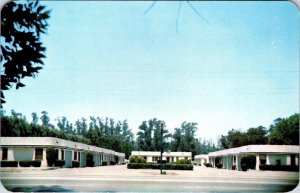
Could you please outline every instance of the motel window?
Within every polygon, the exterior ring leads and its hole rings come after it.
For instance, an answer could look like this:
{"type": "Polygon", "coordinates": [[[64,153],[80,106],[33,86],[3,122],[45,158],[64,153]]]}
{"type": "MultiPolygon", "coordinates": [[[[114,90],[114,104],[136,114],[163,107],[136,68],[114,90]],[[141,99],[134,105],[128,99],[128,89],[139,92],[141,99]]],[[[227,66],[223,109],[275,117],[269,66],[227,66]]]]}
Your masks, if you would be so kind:
{"type": "Polygon", "coordinates": [[[43,149],[39,148],[36,148],[35,151],[35,160],[42,160],[43,158],[43,149]]]}
{"type": "Polygon", "coordinates": [[[61,160],[64,160],[64,150],[61,150],[61,160]]]}
{"type": "Polygon", "coordinates": [[[8,156],[8,148],[3,148],[2,151],[2,160],[7,160],[8,156]]]}

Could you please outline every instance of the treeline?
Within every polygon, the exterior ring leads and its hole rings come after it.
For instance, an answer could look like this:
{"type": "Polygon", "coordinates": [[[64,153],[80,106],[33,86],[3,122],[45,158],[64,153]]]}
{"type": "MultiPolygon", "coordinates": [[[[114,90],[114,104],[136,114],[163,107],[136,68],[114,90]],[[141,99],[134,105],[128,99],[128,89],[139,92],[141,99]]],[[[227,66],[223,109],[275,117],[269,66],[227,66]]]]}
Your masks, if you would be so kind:
{"type": "MultiPolygon", "coordinates": [[[[196,136],[197,127],[197,123],[183,122],[179,128],[175,128],[173,134],[169,133],[169,129],[163,127],[163,145],[164,151],[187,152],[192,152],[193,156],[199,154],[205,154],[219,149],[212,141],[197,139],[196,136]]],[[[137,134],[136,149],[140,151],[161,151],[161,121],[154,118],[147,121],[143,121],[141,125],[139,126],[139,130],[137,134]]]]}
{"type": "Polygon", "coordinates": [[[12,110],[10,116],[4,115],[3,111],[0,111],[1,121],[1,136],[24,136],[55,137],[87,144],[109,149],[120,152],[124,152],[127,159],[133,150],[144,151],[160,151],[161,147],[162,140],[163,142],[164,151],[192,152],[193,155],[204,154],[222,149],[233,148],[253,144],[262,144],[299,145],[299,114],[295,114],[287,118],[278,118],[267,128],[262,126],[250,128],[246,131],[232,129],[228,131],[227,135],[221,135],[218,140],[218,145],[214,144],[211,140],[202,139],[196,137],[197,127],[197,123],[191,122],[183,122],[180,127],[176,128],[170,134],[171,129],[163,126],[163,141],[161,138],[162,121],[155,118],[142,122],[138,129],[136,141],[128,124],[127,120],[121,121],[116,121],[111,118],[105,118],[90,116],[89,120],[85,118],[77,119],[74,125],[64,117],[55,119],[56,125],[51,124],[49,116],[46,111],[41,112],[40,118],[36,113],[32,113],[32,120],[29,122],[23,115],[12,110]]]}
{"type": "Polygon", "coordinates": [[[24,137],[28,136],[37,137],[56,137],[64,139],[96,146],[113,150],[119,152],[124,152],[127,158],[129,157],[134,147],[133,134],[130,129],[126,120],[116,122],[111,118],[107,118],[103,119],[99,117],[95,117],[91,116],[89,122],[84,118],[78,119],[74,125],[68,121],[66,117],[56,118],[57,124],[56,126],[50,123],[50,119],[47,112],[43,111],[40,118],[38,117],[37,113],[32,113],[32,120],[29,124],[25,116],[12,110],[11,112],[11,116],[5,116],[3,112],[1,114],[1,136],[12,136],[17,137],[21,136],[24,137]]]}
{"type": "Polygon", "coordinates": [[[287,118],[278,118],[267,128],[261,126],[253,128],[249,128],[246,132],[239,130],[233,129],[228,131],[227,135],[222,135],[219,139],[219,145],[221,149],[225,149],[237,147],[254,144],[265,144],[288,145],[299,145],[299,112],[287,118]]]}

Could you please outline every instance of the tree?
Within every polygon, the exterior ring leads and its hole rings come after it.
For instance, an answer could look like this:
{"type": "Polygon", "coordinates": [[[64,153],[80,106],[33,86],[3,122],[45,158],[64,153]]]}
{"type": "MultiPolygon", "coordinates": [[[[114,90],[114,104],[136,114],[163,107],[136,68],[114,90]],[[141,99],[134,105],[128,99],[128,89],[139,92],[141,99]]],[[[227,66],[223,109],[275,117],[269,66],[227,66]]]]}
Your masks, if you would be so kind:
{"type": "Polygon", "coordinates": [[[16,85],[16,89],[26,86],[20,81],[25,77],[35,77],[44,64],[42,60],[45,56],[45,52],[46,48],[41,44],[40,38],[41,34],[46,32],[48,26],[47,21],[49,17],[50,11],[45,9],[47,8],[39,4],[37,0],[34,2],[30,1],[24,2],[11,2],[5,5],[1,11],[1,88],[1,104],[5,103],[3,90],[9,90],[14,85],[16,85]]]}
{"type": "Polygon", "coordinates": [[[38,114],[34,112],[30,115],[32,115],[32,122],[33,124],[37,124],[39,119],[37,115],[38,114]]]}
{"type": "Polygon", "coordinates": [[[256,144],[267,144],[268,141],[266,128],[262,126],[260,126],[256,128],[250,128],[248,129],[246,134],[247,136],[247,145],[256,144]]]}
{"type": "Polygon", "coordinates": [[[40,112],[42,113],[42,116],[40,118],[42,122],[42,125],[48,127],[49,127],[50,123],[50,119],[48,115],[48,113],[49,112],[45,111],[40,112]]]}
{"type": "Polygon", "coordinates": [[[298,113],[286,118],[280,119],[276,119],[271,127],[272,129],[269,135],[269,144],[286,145],[299,145],[299,113],[298,113]]]}

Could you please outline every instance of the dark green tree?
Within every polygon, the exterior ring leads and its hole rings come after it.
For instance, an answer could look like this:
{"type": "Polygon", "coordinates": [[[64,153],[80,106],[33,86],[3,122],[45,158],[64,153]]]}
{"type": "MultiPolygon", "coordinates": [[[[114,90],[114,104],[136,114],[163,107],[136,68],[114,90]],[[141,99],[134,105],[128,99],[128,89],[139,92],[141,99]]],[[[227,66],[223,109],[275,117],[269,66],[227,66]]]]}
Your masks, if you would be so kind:
{"type": "Polygon", "coordinates": [[[37,124],[39,119],[37,115],[38,114],[34,112],[30,115],[32,115],[32,122],[33,124],[37,124]]]}
{"type": "Polygon", "coordinates": [[[270,132],[268,140],[269,140],[269,144],[288,145],[299,145],[299,113],[298,113],[286,118],[280,119],[276,119],[271,127],[271,132],[270,132]]]}
{"type": "Polygon", "coordinates": [[[42,33],[46,33],[48,24],[47,22],[50,12],[45,6],[39,4],[38,1],[25,1],[17,2],[13,1],[6,4],[1,11],[1,87],[1,108],[3,103],[5,103],[3,91],[8,90],[15,85],[17,89],[26,86],[20,81],[25,77],[35,77],[44,64],[42,60],[45,56],[46,49],[42,44],[40,38],[42,33]]]}

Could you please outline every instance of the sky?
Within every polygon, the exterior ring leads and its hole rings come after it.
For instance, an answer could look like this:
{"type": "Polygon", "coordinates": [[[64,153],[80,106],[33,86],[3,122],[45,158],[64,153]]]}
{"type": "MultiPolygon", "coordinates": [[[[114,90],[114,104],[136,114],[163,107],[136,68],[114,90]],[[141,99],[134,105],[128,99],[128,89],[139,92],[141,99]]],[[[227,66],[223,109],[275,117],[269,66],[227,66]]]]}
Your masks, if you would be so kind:
{"type": "Polygon", "coordinates": [[[24,114],[30,121],[32,112],[39,113],[44,110],[48,112],[52,123],[56,125],[55,118],[65,116],[73,123],[79,118],[92,116],[107,117],[122,121],[126,119],[135,135],[138,130],[138,126],[144,121],[154,118],[164,120],[170,132],[184,121],[198,123],[197,137],[217,141],[218,136],[225,134],[232,128],[246,130],[251,127],[263,126],[268,127],[277,117],[286,117],[299,112],[299,12],[291,2],[193,2],[191,7],[188,2],[158,2],[151,8],[152,1],[135,2],[131,1],[90,1],[86,2],[76,1],[42,1],[43,5],[52,10],[47,35],[42,35],[42,41],[47,49],[46,54],[45,65],[36,78],[26,78],[23,82],[26,86],[17,90],[13,89],[5,91],[6,103],[4,107],[8,115],[11,109],[24,114]]]}

